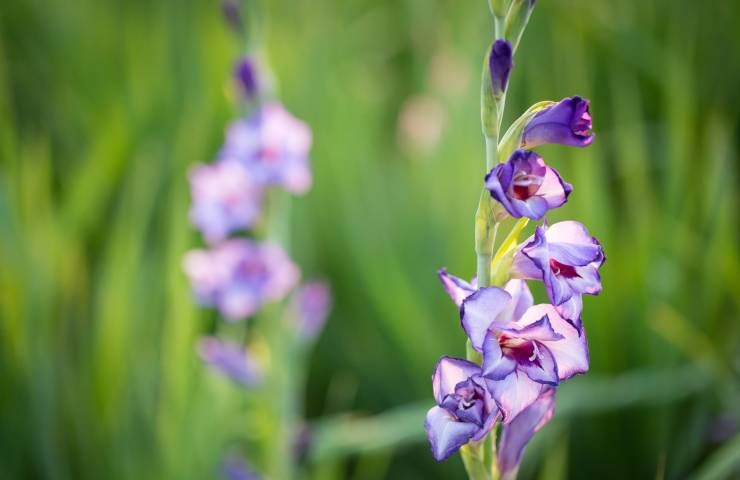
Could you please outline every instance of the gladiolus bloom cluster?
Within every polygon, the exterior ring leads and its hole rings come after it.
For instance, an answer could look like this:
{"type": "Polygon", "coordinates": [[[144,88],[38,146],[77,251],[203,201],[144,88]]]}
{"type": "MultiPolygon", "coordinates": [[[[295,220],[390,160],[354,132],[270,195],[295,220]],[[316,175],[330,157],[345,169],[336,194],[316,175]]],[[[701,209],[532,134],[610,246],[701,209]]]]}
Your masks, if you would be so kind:
{"type": "MultiPolygon", "coordinates": [[[[600,269],[606,259],[599,241],[579,222],[569,220],[548,225],[546,218],[549,211],[563,207],[574,188],[533,149],[545,144],[585,147],[594,140],[588,100],[577,96],[535,105],[513,124],[499,144],[497,129],[489,126],[500,121],[515,48],[507,40],[497,39],[490,48],[484,74],[483,113],[485,138],[494,145],[501,161],[489,170],[482,182],[492,200],[482,199],[476,223],[476,252],[478,256],[478,277],[468,282],[441,269],[439,275],[442,285],[458,309],[461,326],[467,337],[469,351],[467,360],[443,356],[436,365],[432,378],[435,405],[428,412],[425,425],[433,456],[441,462],[466,444],[475,449],[501,423],[501,436],[497,444],[496,469],[505,480],[515,478],[525,447],[534,434],[548,422],[553,414],[557,389],[561,383],[589,369],[588,343],[582,319],[583,295],[597,295],[601,290],[600,269]],[[517,219],[510,235],[493,255],[494,240],[490,240],[490,225],[495,223],[497,229],[507,217],[517,219]],[[531,282],[542,282],[547,297],[536,302],[529,286],[531,282]],[[517,235],[531,221],[539,221],[530,237],[518,243],[517,235]],[[493,112],[495,119],[485,119],[493,112]]],[[[470,456],[466,449],[466,464],[483,461],[470,456]]]]}

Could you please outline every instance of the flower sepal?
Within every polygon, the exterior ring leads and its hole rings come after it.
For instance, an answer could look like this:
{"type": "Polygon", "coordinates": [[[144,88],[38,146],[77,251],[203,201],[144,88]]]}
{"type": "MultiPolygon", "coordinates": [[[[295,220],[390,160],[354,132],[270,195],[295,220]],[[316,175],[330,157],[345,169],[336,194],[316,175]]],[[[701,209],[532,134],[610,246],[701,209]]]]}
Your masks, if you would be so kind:
{"type": "Polygon", "coordinates": [[[524,130],[528,124],[539,112],[556,104],[556,102],[550,101],[541,101],[528,108],[519,118],[514,121],[502,137],[498,145],[498,159],[499,163],[506,162],[514,151],[520,147],[524,130]]]}

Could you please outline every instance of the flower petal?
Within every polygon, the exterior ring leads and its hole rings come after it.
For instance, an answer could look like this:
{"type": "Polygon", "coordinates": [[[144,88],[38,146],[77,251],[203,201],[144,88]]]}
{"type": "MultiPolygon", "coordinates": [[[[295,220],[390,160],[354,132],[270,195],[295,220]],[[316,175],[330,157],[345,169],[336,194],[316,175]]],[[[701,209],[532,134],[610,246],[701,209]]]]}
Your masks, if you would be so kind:
{"type": "Polygon", "coordinates": [[[520,279],[512,279],[507,282],[504,289],[511,295],[512,299],[507,307],[498,316],[497,321],[507,322],[508,321],[515,321],[521,318],[525,311],[533,305],[533,296],[526,282],[520,279]]]}
{"type": "Polygon", "coordinates": [[[591,236],[584,225],[575,221],[564,221],[553,224],[546,229],[545,234],[546,241],[550,257],[566,265],[577,266],[583,266],[595,261],[600,261],[603,257],[603,250],[597,239],[591,236]]]}
{"type": "Polygon", "coordinates": [[[542,184],[536,194],[542,197],[547,203],[547,208],[552,209],[557,208],[565,204],[569,195],[572,191],[572,186],[563,180],[557,171],[547,165],[542,184]]]}
{"type": "Polygon", "coordinates": [[[511,480],[515,479],[525,448],[534,434],[550,420],[553,414],[555,403],[555,389],[544,389],[538,398],[507,425],[502,427],[501,438],[498,448],[497,457],[498,466],[503,480],[511,480]]]}
{"type": "Polygon", "coordinates": [[[425,429],[430,443],[433,456],[438,461],[443,461],[465,444],[477,433],[479,429],[476,425],[457,421],[453,415],[443,408],[436,406],[430,409],[427,414],[425,424],[425,429]]]}
{"type": "Polygon", "coordinates": [[[551,351],[557,365],[560,380],[565,380],[575,375],[587,372],[589,368],[589,355],[586,334],[571,324],[558,313],[556,307],[548,304],[540,304],[531,308],[527,313],[534,316],[545,315],[549,318],[552,328],[564,338],[560,340],[552,341],[543,341],[547,349],[551,351]]]}
{"type": "Polygon", "coordinates": [[[449,274],[445,268],[443,268],[438,271],[438,276],[443,286],[450,297],[457,306],[460,307],[464,299],[471,295],[476,290],[473,285],[453,275],[449,274]]]}
{"type": "Polygon", "coordinates": [[[489,69],[492,85],[493,94],[498,97],[503,94],[506,89],[510,72],[513,66],[512,57],[513,52],[512,45],[505,40],[499,39],[493,43],[490,53],[489,60],[489,69]]]}
{"type": "Polygon", "coordinates": [[[554,306],[558,313],[579,331],[582,327],[581,317],[582,307],[582,296],[574,293],[571,298],[559,305],[554,306]]]}
{"type": "Polygon", "coordinates": [[[559,144],[578,147],[584,147],[592,143],[595,135],[591,132],[592,124],[588,100],[575,96],[561,100],[556,104],[542,110],[525,126],[522,137],[522,147],[530,149],[543,144],[559,144]]]}
{"type": "Polygon", "coordinates": [[[511,269],[511,274],[513,278],[519,279],[538,280],[542,281],[543,277],[542,270],[534,263],[530,257],[523,253],[522,247],[528,244],[525,241],[514,256],[511,269]]]}
{"type": "Polygon", "coordinates": [[[489,391],[498,405],[503,415],[503,423],[505,424],[509,422],[523,410],[533,403],[543,390],[544,386],[528,377],[525,373],[517,369],[502,380],[493,380],[487,379],[486,385],[489,391]]]}
{"type": "Polygon", "coordinates": [[[459,383],[464,381],[471,377],[480,374],[480,367],[476,364],[469,361],[452,357],[442,356],[435,367],[432,379],[434,396],[437,403],[441,404],[446,396],[455,392],[455,388],[459,383]]]}
{"type": "Polygon", "coordinates": [[[539,383],[557,386],[559,381],[558,367],[550,350],[544,345],[534,342],[536,348],[537,360],[539,364],[533,363],[519,364],[519,368],[529,376],[529,378],[539,383]]]}
{"type": "Polygon", "coordinates": [[[528,340],[549,341],[556,341],[565,338],[559,332],[555,331],[547,315],[539,315],[539,310],[531,306],[522,316],[518,321],[512,323],[504,324],[494,323],[492,327],[498,331],[505,332],[509,336],[516,338],[528,340]]]}
{"type": "Polygon", "coordinates": [[[509,304],[511,300],[511,295],[503,289],[496,287],[485,287],[478,290],[463,301],[460,312],[462,326],[471,341],[472,346],[478,351],[482,351],[483,343],[488,327],[495,319],[509,304]]]}
{"type": "Polygon", "coordinates": [[[488,379],[493,380],[502,380],[514,371],[517,366],[516,360],[510,357],[503,355],[497,336],[494,332],[489,331],[486,336],[483,346],[483,356],[482,375],[488,379]]]}

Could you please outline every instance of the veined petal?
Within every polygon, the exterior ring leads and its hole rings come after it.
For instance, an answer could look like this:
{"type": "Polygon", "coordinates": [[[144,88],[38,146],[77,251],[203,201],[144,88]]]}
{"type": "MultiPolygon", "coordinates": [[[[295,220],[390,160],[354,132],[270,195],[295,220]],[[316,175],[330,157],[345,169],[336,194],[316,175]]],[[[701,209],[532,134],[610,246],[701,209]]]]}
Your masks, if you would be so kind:
{"type": "Polygon", "coordinates": [[[560,380],[565,380],[575,375],[588,371],[589,365],[589,355],[587,341],[585,333],[574,326],[561,316],[553,305],[541,304],[531,308],[527,313],[534,316],[545,315],[549,318],[552,328],[564,338],[560,340],[542,342],[552,354],[557,365],[560,380]]]}
{"type": "Polygon", "coordinates": [[[487,393],[487,404],[490,403],[489,412],[490,412],[485,422],[483,427],[471,438],[471,441],[480,441],[485,435],[489,433],[494,426],[499,416],[499,411],[496,405],[494,400],[487,393]]]}
{"type": "Polygon", "coordinates": [[[504,288],[511,296],[512,298],[508,305],[498,316],[497,322],[512,322],[520,319],[526,310],[533,305],[533,296],[526,282],[520,279],[512,279],[507,282],[504,288]]]}
{"type": "Polygon", "coordinates": [[[569,300],[574,294],[574,293],[567,279],[560,278],[553,273],[549,266],[546,266],[544,270],[543,277],[548,295],[553,304],[560,305],[569,300]]]}
{"type": "Polygon", "coordinates": [[[511,295],[503,289],[496,287],[484,287],[475,292],[464,300],[460,312],[462,326],[471,341],[472,346],[478,351],[482,351],[484,339],[489,326],[504,309],[508,306],[512,299],[511,295]]]}
{"type": "Polygon", "coordinates": [[[485,187],[489,192],[492,198],[496,200],[502,204],[509,214],[516,217],[522,217],[518,211],[512,204],[506,191],[512,179],[513,173],[513,167],[510,162],[495,165],[495,167],[484,177],[485,187]]]}
{"type": "Polygon", "coordinates": [[[425,423],[425,428],[431,447],[434,458],[438,461],[443,461],[465,444],[478,432],[479,428],[475,424],[469,423],[458,422],[453,415],[443,408],[436,406],[428,411],[425,423]]]}
{"type": "MultiPolygon", "coordinates": [[[[516,252],[512,263],[511,272],[513,278],[517,279],[538,280],[542,281],[543,277],[542,269],[541,269],[525,254],[524,254],[521,248],[516,252]]],[[[526,241],[525,243],[522,245],[526,245],[526,241]]]]}
{"type": "Polygon", "coordinates": [[[443,268],[438,271],[438,276],[443,286],[450,297],[457,306],[460,307],[464,299],[471,295],[476,290],[474,286],[467,282],[453,275],[449,274],[445,268],[443,268]]]}
{"type": "Polygon", "coordinates": [[[554,330],[547,314],[539,316],[539,310],[534,307],[530,307],[518,321],[507,324],[501,324],[495,323],[492,327],[496,330],[504,333],[511,337],[528,340],[549,341],[555,341],[563,339],[563,335],[554,330]]]}
{"type": "Polygon", "coordinates": [[[550,420],[553,414],[555,403],[555,389],[549,388],[544,390],[540,396],[532,404],[509,423],[502,428],[501,439],[498,447],[497,456],[498,466],[502,476],[502,480],[514,480],[516,476],[525,448],[534,434],[550,420]]]}
{"type": "Polygon", "coordinates": [[[480,374],[480,367],[474,363],[461,359],[446,356],[442,356],[438,362],[432,377],[434,397],[437,403],[441,404],[446,396],[455,392],[455,388],[459,383],[464,381],[471,377],[480,374]]]}
{"type": "Polygon", "coordinates": [[[601,246],[597,240],[589,234],[585,227],[578,222],[572,221],[565,221],[553,224],[547,228],[545,235],[550,258],[552,258],[563,264],[571,266],[582,266],[587,265],[592,262],[599,261],[603,258],[603,251],[601,246]]]}
{"type": "Polygon", "coordinates": [[[568,281],[572,289],[576,292],[592,295],[598,295],[602,288],[600,277],[597,264],[594,262],[590,264],[582,267],[575,267],[578,276],[568,279],[568,281]]]}
{"type": "Polygon", "coordinates": [[[572,186],[563,180],[558,172],[547,165],[542,184],[536,194],[542,197],[547,203],[547,209],[553,209],[559,207],[566,203],[568,197],[572,190],[572,186]]]}
{"type": "Polygon", "coordinates": [[[509,375],[501,380],[486,380],[488,390],[496,401],[503,415],[503,424],[508,423],[518,415],[522,411],[534,402],[545,387],[540,383],[536,382],[528,377],[526,373],[516,369],[509,375]]]}
{"type": "Polygon", "coordinates": [[[514,371],[517,366],[516,360],[507,356],[503,355],[496,334],[490,331],[486,335],[483,347],[483,356],[482,375],[491,380],[502,380],[514,371]]]}
{"type": "Polygon", "coordinates": [[[582,327],[581,317],[582,307],[582,296],[577,294],[573,294],[570,299],[555,307],[558,313],[579,331],[582,327]]]}
{"type": "Polygon", "coordinates": [[[511,199],[512,209],[515,213],[514,217],[526,217],[535,220],[541,219],[547,212],[549,208],[550,208],[546,199],[539,196],[533,196],[524,201],[516,199],[511,199]]]}
{"type": "Polygon", "coordinates": [[[526,373],[529,378],[539,383],[557,386],[559,382],[558,366],[550,350],[546,346],[535,341],[534,344],[536,349],[535,354],[537,363],[533,362],[519,365],[519,368],[526,373]]]}

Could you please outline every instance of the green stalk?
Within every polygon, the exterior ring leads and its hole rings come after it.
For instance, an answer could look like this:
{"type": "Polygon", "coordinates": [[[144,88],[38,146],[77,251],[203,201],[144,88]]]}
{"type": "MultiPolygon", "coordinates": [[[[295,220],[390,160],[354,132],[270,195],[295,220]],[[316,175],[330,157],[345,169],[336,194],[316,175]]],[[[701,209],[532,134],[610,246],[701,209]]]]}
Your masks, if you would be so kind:
{"type": "Polygon", "coordinates": [[[492,480],[485,466],[483,447],[484,441],[479,442],[472,442],[466,445],[462,446],[460,450],[464,466],[470,480],[492,480]]]}
{"type": "MultiPolygon", "coordinates": [[[[490,49],[484,57],[481,90],[481,121],[485,142],[486,172],[490,171],[502,159],[499,144],[499,140],[505,105],[506,91],[496,97],[492,89],[489,65],[490,49]]],[[[494,211],[493,201],[485,188],[481,193],[475,218],[475,234],[476,272],[479,288],[491,285],[491,267],[494,245],[499,223],[494,211]]],[[[484,441],[469,444],[462,447],[460,452],[468,477],[472,480],[498,480],[500,476],[496,460],[496,433],[495,428],[484,441]],[[487,441],[491,442],[490,455],[486,455],[483,448],[487,441]],[[490,463],[490,467],[486,468],[487,459],[490,463]]],[[[489,4],[494,17],[495,38],[513,37],[513,48],[516,50],[531,13],[531,4],[524,5],[524,0],[514,0],[510,6],[508,14],[504,20],[501,15],[504,3],[500,0],[491,0],[489,4]]],[[[467,359],[480,364],[480,354],[472,349],[468,341],[467,359]]],[[[497,272],[497,280],[503,276],[501,272],[497,272]]]]}
{"type": "MultiPolygon", "coordinates": [[[[301,404],[300,377],[296,369],[297,345],[296,339],[287,318],[278,306],[273,305],[265,309],[261,325],[270,353],[269,375],[261,404],[268,412],[267,420],[271,426],[265,447],[266,457],[266,471],[271,478],[295,478],[296,474],[295,442],[300,416],[301,404]]],[[[275,189],[271,194],[270,203],[270,214],[266,235],[268,239],[279,244],[288,252],[290,244],[290,197],[284,192],[275,189]]]]}

